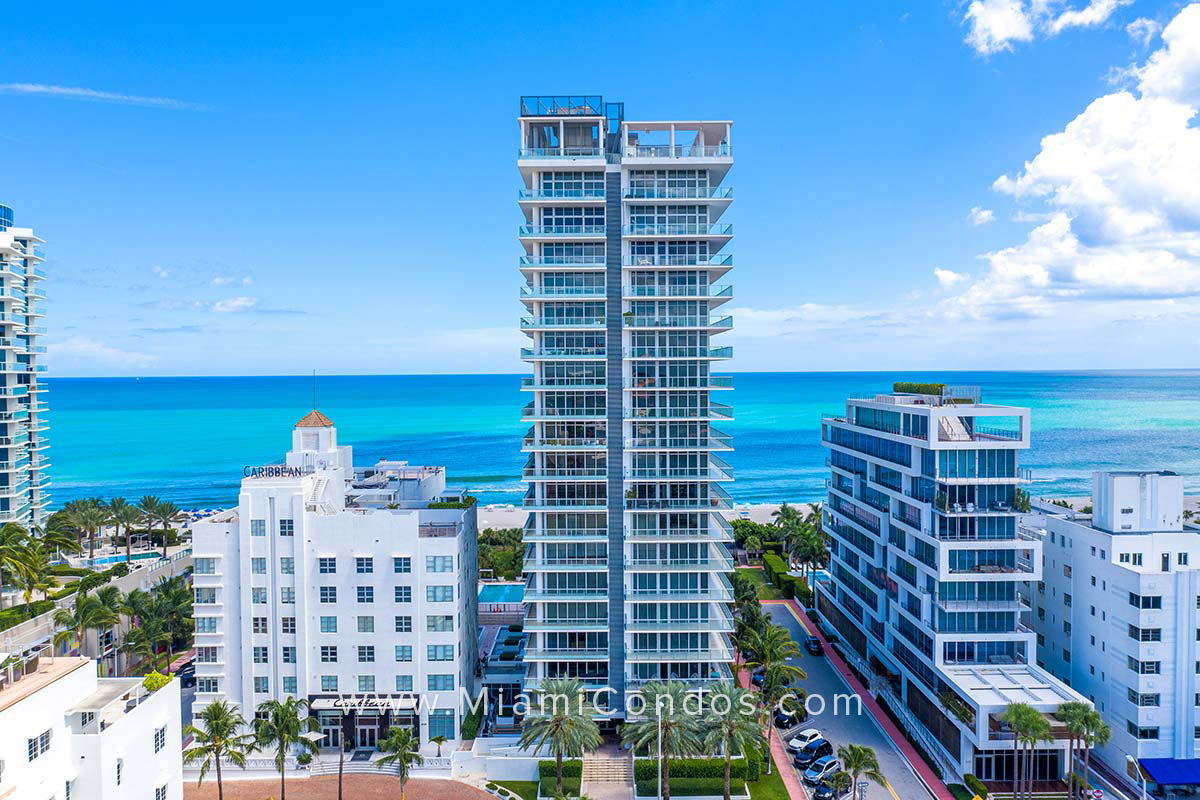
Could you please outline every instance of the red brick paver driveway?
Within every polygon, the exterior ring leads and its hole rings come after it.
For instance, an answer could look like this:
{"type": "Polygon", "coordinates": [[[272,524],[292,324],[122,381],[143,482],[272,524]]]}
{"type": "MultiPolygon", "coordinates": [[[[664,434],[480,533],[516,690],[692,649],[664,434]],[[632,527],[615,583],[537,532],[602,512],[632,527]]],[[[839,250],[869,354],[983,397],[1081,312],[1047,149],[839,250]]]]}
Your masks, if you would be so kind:
{"type": "MultiPolygon", "coordinates": [[[[458,781],[414,778],[407,782],[405,788],[405,800],[495,800],[491,796],[481,790],[458,781]]],[[[353,774],[344,776],[343,795],[352,800],[399,800],[399,781],[394,776],[353,774]]],[[[287,800],[334,800],[337,796],[337,776],[288,779],[286,789],[287,800]]],[[[277,778],[268,780],[226,780],[223,787],[225,800],[266,800],[279,797],[279,782],[277,778]]],[[[218,793],[214,775],[211,771],[201,787],[197,787],[195,780],[184,780],[184,800],[216,800],[218,793]]]]}

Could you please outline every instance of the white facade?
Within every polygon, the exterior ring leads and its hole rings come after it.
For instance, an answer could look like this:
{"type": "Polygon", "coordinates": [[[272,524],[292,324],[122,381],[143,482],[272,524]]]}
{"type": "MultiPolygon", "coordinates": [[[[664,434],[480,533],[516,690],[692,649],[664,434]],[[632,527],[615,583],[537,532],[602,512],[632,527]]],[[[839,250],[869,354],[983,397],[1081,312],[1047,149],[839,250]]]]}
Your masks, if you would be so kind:
{"type": "Polygon", "coordinates": [[[1200,670],[1200,531],[1182,527],[1183,486],[1180,476],[1163,472],[1095,474],[1093,504],[1104,509],[1100,517],[1040,505],[1046,514],[1027,528],[1044,541],[1043,581],[1031,592],[1039,663],[1091,700],[1112,729],[1112,740],[1096,754],[1123,776],[1127,754],[1139,759],[1196,759],[1200,722],[1196,709],[1200,703],[1196,675],[1200,670]]]}
{"type": "Polygon", "coordinates": [[[292,695],[309,700],[326,736],[323,746],[335,746],[343,735],[357,747],[372,748],[391,724],[408,725],[425,741],[438,734],[457,739],[461,722],[458,699],[460,686],[474,693],[477,652],[477,535],[475,506],[429,508],[439,501],[461,501],[462,495],[445,491],[445,469],[382,461],[370,468],[353,470],[350,446],[338,446],[335,427],[315,411],[297,424],[284,464],[246,469],[237,507],[194,525],[197,709],[220,697],[237,704],[249,718],[260,703],[292,695]]]}
{"type": "MultiPolygon", "coordinates": [[[[1029,448],[1030,410],[982,403],[978,387],[938,387],[938,392],[870,394],[848,399],[845,412],[822,419],[822,442],[829,450],[830,477],[822,524],[830,540],[832,592],[819,591],[817,611],[845,639],[847,653],[867,673],[886,672],[879,688],[913,733],[959,775],[969,773],[988,781],[1012,780],[1012,733],[1000,718],[1009,704],[1022,701],[1047,714],[1080,696],[1033,663],[1035,635],[1024,618],[1027,608],[1019,588],[1041,577],[1041,540],[1018,531],[1019,486],[1028,476],[1018,465],[1018,451],[1029,448]]],[[[1065,768],[1066,732],[1051,718],[1055,741],[1035,749],[1035,777],[1039,780],[1059,779],[1065,768]]]]}
{"type": "Polygon", "coordinates": [[[732,165],[729,121],[632,122],[624,120],[623,105],[592,96],[521,98],[519,168],[523,181],[519,202],[527,223],[520,228],[522,295],[529,315],[520,322],[532,345],[521,354],[534,370],[522,387],[533,395],[522,416],[532,424],[524,439],[527,523],[525,687],[533,690],[546,677],[576,676],[591,688],[610,687],[615,694],[602,700],[621,719],[625,695],[648,681],[672,678],[696,685],[731,679],[729,526],[720,513],[732,504],[721,483],[732,480],[732,470],[716,453],[731,450],[731,439],[713,426],[733,417],[730,408],[714,399],[732,385],[729,377],[711,374],[714,364],[731,356],[730,348],[714,346],[717,335],[732,328],[732,319],[717,312],[732,296],[732,288],[719,282],[733,264],[724,249],[732,238],[731,225],[719,221],[733,199],[723,180],[732,165]]]}
{"type": "Polygon", "coordinates": [[[30,671],[21,677],[6,672],[0,692],[0,797],[10,800],[179,800],[183,798],[179,683],[175,680],[153,693],[146,692],[139,678],[97,678],[96,661],[77,657],[41,658],[30,661],[30,671]]]}
{"type": "Polygon", "coordinates": [[[0,205],[0,523],[16,522],[26,526],[37,526],[42,523],[49,501],[48,450],[45,387],[38,374],[46,370],[40,359],[46,348],[38,342],[46,330],[41,326],[43,291],[39,286],[45,275],[40,265],[45,260],[38,246],[44,242],[29,227],[15,227],[12,209],[0,205]]]}

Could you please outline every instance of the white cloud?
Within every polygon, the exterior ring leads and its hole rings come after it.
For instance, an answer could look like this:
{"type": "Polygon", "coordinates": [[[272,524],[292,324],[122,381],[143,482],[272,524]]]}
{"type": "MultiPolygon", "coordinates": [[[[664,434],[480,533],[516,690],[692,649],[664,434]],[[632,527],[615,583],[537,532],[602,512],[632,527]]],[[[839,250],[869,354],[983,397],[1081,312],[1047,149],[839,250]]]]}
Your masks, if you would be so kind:
{"type": "Polygon", "coordinates": [[[1193,3],[1181,11],[1166,27],[1162,33],[1163,47],[1153,53],[1143,68],[1133,70],[1139,81],[1138,89],[1145,95],[1157,96],[1185,103],[1194,108],[1200,105],[1200,4],[1193,3]]]}
{"type": "Polygon", "coordinates": [[[215,302],[211,306],[212,311],[220,313],[229,313],[245,311],[255,308],[259,302],[257,297],[239,296],[215,302]]]}
{"type": "Polygon", "coordinates": [[[238,277],[230,275],[215,276],[209,283],[213,286],[223,286],[235,284],[248,285],[253,281],[249,276],[238,277]]]}
{"type": "Polygon", "coordinates": [[[945,288],[950,288],[968,279],[970,275],[941,268],[935,268],[933,272],[935,277],[941,286],[945,288]]]}
{"type": "Polygon", "coordinates": [[[155,264],[156,265],[151,265],[151,270],[158,278],[163,279],[169,277],[170,273],[169,271],[159,265],[155,264]]]}
{"type": "Polygon", "coordinates": [[[56,362],[56,369],[60,367],[65,371],[70,371],[73,365],[80,364],[90,369],[97,366],[125,368],[150,366],[158,360],[155,355],[123,350],[109,346],[88,337],[78,336],[48,345],[48,350],[56,362]]]}
{"type": "Polygon", "coordinates": [[[1125,26],[1125,30],[1132,40],[1144,47],[1148,47],[1150,43],[1161,29],[1161,24],[1154,20],[1147,18],[1138,18],[1125,26]]]}
{"type": "Polygon", "coordinates": [[[1091,0],[1083,7],[1064,6],[1063,0],[971,0],[963,17],[963,22],[969,26],[965,41],[980,54],[985,56],[1012,49],[1014,43],[1032,41],[1038,33],[1052,37],[1069,28],[1080,27],[1096,27],[1107,22],[1120,7],[1131,4],[1133,0],[1091,0]]]}
{"type": "Polygon", "coordinates": [[[972,208],[968,214],[968,219],[973,225],[978,226],[992,222],[995,218],[994,212],[989,209],[985,209],[977,206],[972,208]]]}
{"type": "Polygon", "coordinates": [[[0,92],[17,94],[34,95],[153,107],[184,110],[212,110],[210,106],[163,97],[131,95],[79,87],[73,87],[31,83],[0,83],[0,92]]]}

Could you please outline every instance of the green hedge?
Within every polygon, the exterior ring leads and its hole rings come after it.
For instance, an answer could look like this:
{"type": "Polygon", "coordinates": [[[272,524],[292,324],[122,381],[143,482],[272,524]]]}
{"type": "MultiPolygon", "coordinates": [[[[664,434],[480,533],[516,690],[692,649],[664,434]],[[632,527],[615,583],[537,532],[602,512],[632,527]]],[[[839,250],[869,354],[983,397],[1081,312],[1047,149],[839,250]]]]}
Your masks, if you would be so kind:
{"type": "Polygon", "coordinates": [[[946,385],[943,383],[927,383],[899,381],[893,383],[893,392],[913,394],[941,395],[946,385]]]}
{"type": "MultiPolygon", "coordinates": [[[[548,777],[543,777],[540,782],[540,793],[543,797],[554,798],[557,794],[557,782],[555,777],[552,775],[548,777]]],[[[563,777],[563,788],[565,795],[576,797],[580,795],[581,777],[563,777]]]]}
{"type": "Polygon", "coordinates": [[[746,766],[746,780],[750,782],[756,782],[760,779],[763,761],[763,754],[765,751],[765,740],[764,743],[764,749],[759,751],[747,752],[743,751],[744,759],[746,766]]]}
{"type": "Polygon", "coordinates": [[[89,569],[80,567],[75,567],[65,564],[51,566],[51,574],[59,576],[69,576],[82,577],[91,573],[94,571],[89,569]]]}
{"type": "Polygon", "coordinates": [[[764,553],[763,560],[763,568],[769,581],[778,588],[782,589],[781,576],[787,575],[787,569],[786,565],[780,557],[773,553],[764,553]]]}
{"type": "Polygon", "coordinates": [[[986,786],[977,777],[972,774],[963,774],[964,782],[968,788],[972,792],[985,800],[988,796],[988,792],[986,786]]]}
{"type": "MultiPolygon", "coordinates": [[[[676,778],[673,773],[670,782],[670,796],[724,796],[724,785],[723,778],[676,778]]],[[[656,780],[651,779],[646,781],[637,781],[637,795],[647,797],[655,797],[659,788],[656,780]]],[[[746,795],[747,791],[743,779],[731,779],[731,795],[746,795]]],[[[672,774],[674,771],[674,761],[672,761],[672,774]]]]}
{"type": "MultiPolygon", "coordinates": [[[[563,764],[563,771],[564,779],[568,777],[577,778],[581,778],[582,774],[582,760],[578,759],[564,759],[563,764]]],[[[556,761],[552,759],[539,761],[539,776],[544,779],[548,777],[552,779],[556,776],[556,761]]],[[[553,796],[553,790],[548,796],[553,796]]]]}
{"type": "Polygon", "coordinates": [[[796,578],[794,585],[794,595],[796,600],[803,606],[807,608],[812,607],[813,597],[812,590],[802,578],[796,578]]]}
{"type": "Polygon", "coordinates": [[[55,606],[53,600],[36,600],[31,604],[32,608],[23,604],[0,611],[0,631],[13,627],[41,614],[48,612],[55,606]]]}
{"type": "Polygon", "coordinates": [[[470,740],[475,738],[478,734],[482,716],[484,704],[480,703],[478,707],[464,718],[461,728],[461,738],[464,740],[470,740]]]}
{"type": "MultiPolygon", "coordinates": [[[[677,778],[718,778],[723,776],[724,760],[719,758],[711,758],[705,759],[693,758],[691,759],[672,759],[670,763],[672,786],[677,778]]],[[[640,781],[655,781],[658,760],[640,759],[635,761],[635,780],[640,781]]],[[[747,760],[736,758],[731,761],[731,777],[741,779],[747,778],[747,760]]]]}
{"type": "Polygon", "coordinates": [[[460,501],[454,501],[432,502],[428,504],[427,508],[432,509],[464,509],[469,508],[475,505],[477,501],[475,497],[470,495],[466,495],[464,500],[460,501]]]}

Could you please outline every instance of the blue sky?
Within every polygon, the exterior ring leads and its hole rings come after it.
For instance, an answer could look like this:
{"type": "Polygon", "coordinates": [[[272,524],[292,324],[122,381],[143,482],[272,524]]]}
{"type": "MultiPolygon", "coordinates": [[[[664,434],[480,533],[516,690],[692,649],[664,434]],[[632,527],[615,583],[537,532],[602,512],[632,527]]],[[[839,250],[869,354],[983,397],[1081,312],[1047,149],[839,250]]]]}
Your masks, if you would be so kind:
{"type": "Polygon", "coordinates": [[[1193,116],[1200,103],[1200,5],[1138,0],[989,0],[823,4],[714,2],[566,4],[561,11],[520,11],[509,3],[421,4],[387,9],[268,4],[73,11],[13,6],[0,59],[4,170],[0,199],[46,240],[52,375],[520,372],[518,318],[517,100],[522,93],[597,93],[624,102],[628,119],[734,119],[734,270],[735,370],[1120,368],[1195,366],[1200,302],[1200,136],[1193,116]]]}

